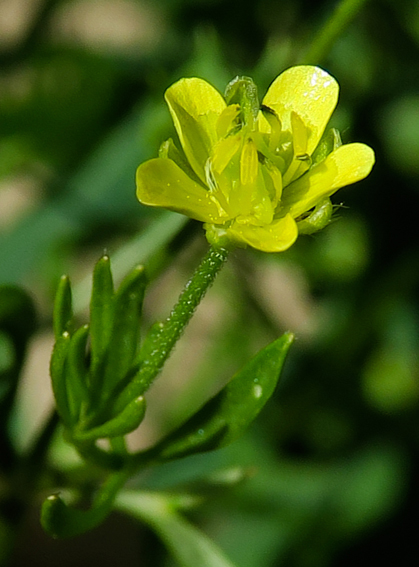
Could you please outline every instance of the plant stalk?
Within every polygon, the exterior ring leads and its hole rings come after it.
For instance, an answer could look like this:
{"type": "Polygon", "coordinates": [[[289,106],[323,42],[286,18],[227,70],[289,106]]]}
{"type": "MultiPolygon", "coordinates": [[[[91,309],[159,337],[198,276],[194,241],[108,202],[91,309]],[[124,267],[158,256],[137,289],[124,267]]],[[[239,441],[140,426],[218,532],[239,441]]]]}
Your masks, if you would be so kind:
{"type": "Polygon", "coordinates": [[[190,320],[199,304],[214,281],[218,273],[224,264],[228,256],[228,250],[221,248],[215,248],[211,246],[182,292],[170,315],[164,323],[155,325],[148,334],[139,355],[138,367],[141,369],[125,388],[120,397],[118,405],[121,409],[131,400],[145,392],[148,388],[165,363],[190,320]]]}

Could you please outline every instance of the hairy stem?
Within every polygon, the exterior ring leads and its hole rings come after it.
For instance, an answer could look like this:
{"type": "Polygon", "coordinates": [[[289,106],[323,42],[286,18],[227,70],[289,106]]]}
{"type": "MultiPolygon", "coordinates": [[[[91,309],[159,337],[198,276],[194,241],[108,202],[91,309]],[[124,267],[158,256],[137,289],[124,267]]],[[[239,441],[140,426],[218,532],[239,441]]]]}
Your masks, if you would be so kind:
{"type": "Polygon", "coordinates": [[[170,315],[164,323],[155,326],[149,333],[140,352],[139,365],[141,369],[135,378],[130,382],[121,395],[119,402],[122,408],[129,401],[142,394],[150,385],[166,361],[202,299],[214,281],[216,276],[227,259],[228,253],[226,249],[210,247],[207,253],[182,292],[170,315]]]}

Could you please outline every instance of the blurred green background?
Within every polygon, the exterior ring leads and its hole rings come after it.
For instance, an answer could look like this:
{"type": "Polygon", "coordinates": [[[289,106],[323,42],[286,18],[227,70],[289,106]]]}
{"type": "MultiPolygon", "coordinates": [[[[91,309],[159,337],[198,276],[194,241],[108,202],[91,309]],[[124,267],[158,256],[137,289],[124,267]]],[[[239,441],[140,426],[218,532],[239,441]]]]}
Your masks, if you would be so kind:
{"type": "MultiPolygon", "coordinates": [[[[198,480],[219,469],[244,465],[248,479],[224,492],[215,491],[192,517],[240,567],[295,567],[385,565],[413,565],[418,552],[416,521],[419,502],[418,423],[419,381],[419,314],[418,310],[419,254],[419,3],[415,0],[370,0],[347,26],[322,60],[307,61],[304,54],[338,3],[333,1],[287,0],[1,0],[0,5],[0,282],[21,284],[35,300],[39,314],[39,331],[32,343],[15,417],[16,444],[24,446],[49,406],[48,361],[51,345],[51,313],[55,286],[62,273],[68,273],[76,285],[79,314],[83,318],[87,283],[94,261],[107,249],[119,273],[144,260],[154,278],[145,310],[146,324],[166,314],[206,246],[201,226],[172,214],[147,209],[136,202],[134,176],[137,165],[156,154],[159,144],[174,132],[163,98],[165,88],[182,76],[200,76],[221,89],[238,73],[252,76],[263,94],[270,82],[285,68],[302,61],[322,66],[336,77],[341,87],[340,103],[330,123],[341,130],[344,142],[359,141],[373,146],[378,160],[369,178],[336,194],[336,221],[319,235],[301,238],[287,253],[269,256],[249,250],[234,252],[151,394],[149,417],[132,443],[144,447],[185,416],[230,377],[257,350],[288,328],[297,334],[280,389],[244,439],[228,449],[168,465],[137,481],[152,488],[198,480]]],[[[50,541],[37,526],[38,501],[21,534],[13,565],[174,565],[152,532],[116,515],[101,528],[70,543],[50,541]]],[[[68,475],[78,466],[55,450],[50,466],[68,475]]],[[[10,346],[0,334],[0,365],[7,366],[10,346]]]]}

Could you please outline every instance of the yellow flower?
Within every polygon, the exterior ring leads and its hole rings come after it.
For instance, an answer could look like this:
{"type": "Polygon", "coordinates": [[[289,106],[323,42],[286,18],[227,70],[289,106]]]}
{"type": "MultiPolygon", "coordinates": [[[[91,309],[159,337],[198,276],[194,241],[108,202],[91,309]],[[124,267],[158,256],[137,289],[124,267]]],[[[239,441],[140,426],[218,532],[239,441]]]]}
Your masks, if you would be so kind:
{"type": "Polygon", "coordinates": [[[273,82],[260,106],[257,97],[256,88],[250,78],[237,78],[228,85],[225,98],[207,82],[197,78],[181,79],[168,89],[165,95],[181,145],[179,150],[171,140],[163,143],[158,157],[141,164],[137,171],[137,197],[143,204],[167,208],[203,222],[209,242],[220,247],[232,245],[247,246],[269,252],[283,251],[292,245],[300,232],[311,232],[324,226],[330,220],[331,206],[329,198],[336,190],[367,177],[374,163],[374,153],[368,146],[358,143],[341,145],[337,131],[324,132],[338,99],[338,85],[334,78],[320,68],[312,66],[296,66],[285,71],[273,82]]]}

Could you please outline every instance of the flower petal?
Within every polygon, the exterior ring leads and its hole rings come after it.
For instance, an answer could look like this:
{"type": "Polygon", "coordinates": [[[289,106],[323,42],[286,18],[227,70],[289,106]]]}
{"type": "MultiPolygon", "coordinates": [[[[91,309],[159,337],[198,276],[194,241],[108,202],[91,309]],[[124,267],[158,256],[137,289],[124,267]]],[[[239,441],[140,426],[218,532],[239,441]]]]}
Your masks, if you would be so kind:
{"type": "Polygon", "coordinates": [[[291,214],[294,219],[313,207],[322,199],[331,195],[341,187],[354,183],[366,177],[370,172],[375,161],[374,151],[368,146],[360,143],[351,143],[340,147],[328,155],[326,159],[319,164],[313,167],[308,172],[284,189],[281,205],[281,210],[291,214]]]}
{"type": "Polygon", "coordinates": [[[199,184],[201,183],[199,178],[191,167],[182,149],[178,149],[171,138],[167,139],[169,140],[164,141],[161,145],[159,149],[158,156],[159,158],[170,159],[176,163],[187,175],[189,177],[194,181],[195,181],[199,184]]]}
{"type": "Polygon", "coordinates": [[[139,166],[136,173],[137,197],[142,204],[166,208],[184,214],[201,222],[221,223],[226,220],[227,215],[211,197],[209,192],[205,188],[188,177],[183,170],[179,168],[177,164],[170,159],[156,158],[148,161],[139,166]]]}
{"type": "Polygon", "coordinates": [[[264,227],[260,227],[249,225],[245,226],[235,223],[227,229],[226,234],[228,238],[235,242],[251,246],[259,250],[267,252],[280,252],[289,248],[295,241],[298,235],[298,231],[295,220],[288,213],[285,217],[275,220],[270,224],[264,227]]]}
{"type": "Polygon", "coordinates": [[[314,66],[296,66],[287,70],[277,77],[270,87],[263,101],[264,105],[275,110],[282,124],[282,129],[291,131],[291,112],[293,111],[300,117],[309,130],[308,134],[307,153],[311,155],[318,143],[337,103],[339,87],[335,79],[322,69],[314,66]]]}
{"type": "Polygon", "coordinates": [[[211,153],[211,149],[218,138],[216,125],[219,117],[226,108],[226,102],[220,93],[206,81],[196,78],[180,79],[168,89],[164,95],[170,111],[183,149],[192,167],[201,180],[205,183],[205,174],[204,170],[205,164],[211,153]]]}

